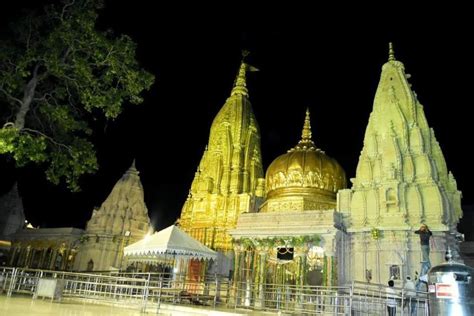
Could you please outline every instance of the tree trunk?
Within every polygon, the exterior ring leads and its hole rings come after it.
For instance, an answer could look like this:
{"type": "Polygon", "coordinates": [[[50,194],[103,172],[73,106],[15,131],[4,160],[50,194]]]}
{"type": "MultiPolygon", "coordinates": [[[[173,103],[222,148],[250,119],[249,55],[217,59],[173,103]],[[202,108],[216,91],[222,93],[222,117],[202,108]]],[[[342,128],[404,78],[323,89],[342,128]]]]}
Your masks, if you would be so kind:
{"type": "Polygon", "coordinates": [[[37,76],[38,66],[36,66],[33,73],[33,76],[25,87],[24,94],[20,108],[16,115],[15,122],[15,127],[20,130],[24,128],[26,115],[30,109],[31,104],[33,100],[38,79],[37,80],[37,76]]]}

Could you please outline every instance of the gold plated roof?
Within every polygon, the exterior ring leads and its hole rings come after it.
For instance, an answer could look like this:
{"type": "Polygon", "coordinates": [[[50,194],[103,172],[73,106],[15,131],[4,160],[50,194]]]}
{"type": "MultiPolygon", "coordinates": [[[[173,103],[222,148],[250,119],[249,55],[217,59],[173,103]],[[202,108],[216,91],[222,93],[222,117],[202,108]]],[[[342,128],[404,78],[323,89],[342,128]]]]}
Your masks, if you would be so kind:
{"type": "Polygon", "coordinates": [[[313,197],[320,196],[323,200],[335,202],[335,194],[338,190],[346,187],[346,179],[344,171],[337,161],[325,154],[321,149],[317,148],[312,139],[309,110],[307,110],[301,139],[297,145],[286,153],[276,158],[271,164],[267,170],[266,177],[267,200],[282,197],[288,197],[302,195],[308,195],[313,197]]]}

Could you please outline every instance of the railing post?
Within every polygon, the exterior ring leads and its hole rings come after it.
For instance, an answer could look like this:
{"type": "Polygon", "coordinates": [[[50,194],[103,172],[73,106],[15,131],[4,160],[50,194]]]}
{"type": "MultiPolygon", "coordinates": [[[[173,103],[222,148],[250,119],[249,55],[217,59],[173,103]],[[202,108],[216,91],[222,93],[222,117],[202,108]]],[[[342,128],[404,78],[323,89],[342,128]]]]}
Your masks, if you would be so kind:
{"type": "Polygon", "coordinates": [[[7,295],[7,297],[11,297],[16,281],[18,268],[13,268],[12,275],[10,281],[9,287],[7,295]]]}
{"type": "Polygon", "coordinates": [[[143,295],[142,304],[142,308],[141,312],[144,313],[146,313],[146,310],[148,298],[148,294],[149,286],[151,275],[152,274],[148,273],[148,277],[146,281],[145,282],[144,290],[143,295]]]}
{"type": "Polygon", "coordinates": [[[354,284],[354,282],[352,282],[349,290],[349,315],[353,314],[352,313],[353,294],[354,284]]]}
{"type": "MultiPolygon", "coordinates": [[[[404,289],[402,289],[401,296],[401,316],[404,316],[404,289]]],[[[408,306],[408,309],[410,309],[410,306],[408,306]]]]}
{"type": "Polygon", "coordinates": [[[238,301],[240,296],[239,289],[239,283],[241,282],[236,281],[232,281],[235,283],[234,292],[234,309],[237,309],[238,301]]]}
{"type": "Polygon", "coordinates": [[[220,296],[220,286],[218,278],[216,273],[215,275],[215,288],[214,293],[213,308],[215,308],[217,303],[218,295],[220,296]]]}
{"type": "Polygon", "coordinates": [[[160,276],[160,278],[158,284],[159,288],[158,289],[157,306],[156,314],[159,314],[160,308],[161,296],[162,290],[163,276],[160,276]]]}

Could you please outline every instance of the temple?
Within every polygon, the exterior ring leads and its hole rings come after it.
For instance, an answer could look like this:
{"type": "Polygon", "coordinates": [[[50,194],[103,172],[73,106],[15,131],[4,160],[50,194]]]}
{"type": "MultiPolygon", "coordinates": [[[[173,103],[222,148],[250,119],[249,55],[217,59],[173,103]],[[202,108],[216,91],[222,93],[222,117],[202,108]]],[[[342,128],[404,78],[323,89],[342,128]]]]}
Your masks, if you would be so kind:
{"type": "Polygon", "coordinates": [[[368,282],[383,283],[392,276],[397,280],[406,275],[413,275],[421,270],[421,255],[419,237],[413,233],[423,223],[428,225],[433,234],[431,261],[434,265],[441,263],[448,245],[453,249],[457,249],[457,244],[454,240],[457,224],[462,215],[461,204],[461,193],[458,189],[453,175],[449,172],[442,152],[433,130],[428,124],[422,107],[408,80],[411,76],[405,73],[405,68],[402,62],[396,60],[392,45],[390,45],[388,62],[384,64],[365,135],[363,145],[356,172],[355,178],[351,179],[352,189],[338,191],[338,211],[343,217],[346,237],[341,247],[344,251],[345,260],[340,271],[342,281],[356,280],[368,282]]]}
{"type": "Polygon", "coordinates": [[[222,273],[227,274],[230,268],[230,263],[232,259],[232,242],[228,230],[234,228],[240,214],[256,210],[263,195],[264,182],[260,144],[260,134],[258,125],[253,113],[246,84],[246,75],[247,71],[256,69],[242,61],[231,94],[215,118],[211,126],[209,140],[192,182],[188,197],[184,204],[179,221],[180,228],[204,244],[220,253],[218,264],[222,273]]]}
{"type": "MultiPolygon", "coordinates": [[[[443,262],[445,250],[449,247],[457,252],[456,227],[462,215],[461,195],[453,175],[449,172],[440,146],[408,79],[403,63],[396,59],[390,44],[388,61],[383,65],[354,178],[347,184],[345,171],[337,161],[318,147],[312,136],[310,110],[306,109],[300,141],[295,146],[274,159],[264,174],[261,155],[259,126],[253,113],[246,82],[246,74],[256,69],[242,61],[230,95],[212,123],[208,142],[198,166],[178,222],[181,229],[219,254],[215,263],[205,268],[214,274],[229,275],[236,281],[235,297],[258,305],[262,303],[266,285],[315,285],[332,286],[357,281],[382,284],[392,278],[398,286],[402,286],[404,277],[423,273],[426,263],[422,258],[419,236],[414,233],[423,223],[433,232],[430,258],[432,266],[443,262]]],[[[61,228],[45,230],[16,230],[22,221],[21,213],[11,228],[12,252],[11,263],[18,266],[84,270],[107,270],[123,268],[123,247],[142,238],[151,228],[138,171],[133,164],[117,183],[100,208],[94,211],[85,231],[73,228],[61,228]]],[[[313,120],[318,117],[318,111],[313,109],[313,120]]]]}
{"type": "Polygon", "coordinates": [[[209,145],[204,154],[179,221],[185,229],[214,249],[234,249],[234,277],[244,288],[237,291],[248,297],[251,288],[258,288],[268,284],[321,285],[335,285],[353,281],[384,283],[390,278],[401,284],[404,276],[423,272],[419,237],[413,233],[423,223],[429,226],[434,235],[431,257],[432,264],[439,264],[443,259],[446,247],[458,248],[454,239],[457,224],[462,214],[460,203],[461,195],[454,178],[448,171],[441,149],[425,117],[423,109],[410,85],[402,63],[396,59],[393,48],[390,43],[388,61],[383,66],[355,177],[351,179],[352,187],[347,189],[345,172],[339,164],[316,146],[312,139],[310,113],[307,109],[300,142],[296,146],[274,160],[267,169],[265,179],[261,179],[261,171],[258,129],[248,101],[248,93],[244,83],[246,64],[242,64],[233,92],[212,125],[209,145]]]}
{"type": "Polygon", "coordinates": [[[94,209],[91,219],[88,222],[84,235],[83,235],[78,257],[75,263],[75,270],[110,270],[122,268],[123,262],[123,248],[129,244],[135,242],[144,238],[146,234],[152,232],[148,211],[144,202],[144,194],[138,171],[135,166],[135,160],[132,165],[115,185],[111,192],[99,209],[94,209]]]}
{"type": "Polygon", "coordinates": [[[337,279],[335,275],[338,229],[341,224],[341,219],[336,212],[336,192],[346,187],[346,179],[344,171],[337,161],[327,155],[315,145],[312,139],[309,110],[307,109],[301,139],[297,145],[286,153],[276,158],[269,166],[266,173],[266,197],[258,212],[252,212],[240,215],[236,229],[231,231],[234,241],[234,249],[236,254],[235,279],[246,285],[255,284],[262,287],[266,284],[318,285],[334,285],[337,279]]]}
{"type": "Polygon", "coordinates": [[[20,267],[60,270],[92,271],[117,270],[123,267],[123,248],[129,244],[141,239],[151,230],[151,226],[144,200],[143,188],[134,161],[131,166],[116,184],[107,198],[99,209],[94,209],[91,218],[87,224],[86,230],[72,227],[48,228],[42,228],[22,227],[10,235],[11,247],[9,265],[20,267]]]}

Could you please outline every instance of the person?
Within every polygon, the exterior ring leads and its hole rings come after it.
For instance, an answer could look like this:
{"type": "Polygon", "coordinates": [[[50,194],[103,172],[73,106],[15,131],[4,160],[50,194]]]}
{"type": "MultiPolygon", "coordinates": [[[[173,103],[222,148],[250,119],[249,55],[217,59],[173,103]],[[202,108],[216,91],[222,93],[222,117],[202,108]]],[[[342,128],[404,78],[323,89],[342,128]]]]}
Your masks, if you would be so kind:
{"type": "Polygon", "coordinates": [[[404,291],[405,297],[404,304],[403,308],[408,307],[408,311],[410,311],[410,315],[417,315],[415,314],[416,308],[416,292],[415,283],[412,281],[410,276],[406,276],[406,281],[404,287],[404,291]]]}
{"type": "Polygon", "coordinates": [[[388,281],[388,286],[386,289],[386,296],[387,294],[386,302],[388,314],[390,316],[395,316],[396,314],[396,305],[397,307],[396,293],[394,287],[394,283],[393,279],[388,281]]]}
{"type": "Polygon", "coordinates": [[[423,224],[422,223],[419,230],[415,231],[415,234],[419,234],[422,253],[422,260],[423,262],[427,262],[430,267],[429,251],[430,253],[430,246],[429,242],[432,235],[432,233],[429,229],[427,225],[423,224]]]}

